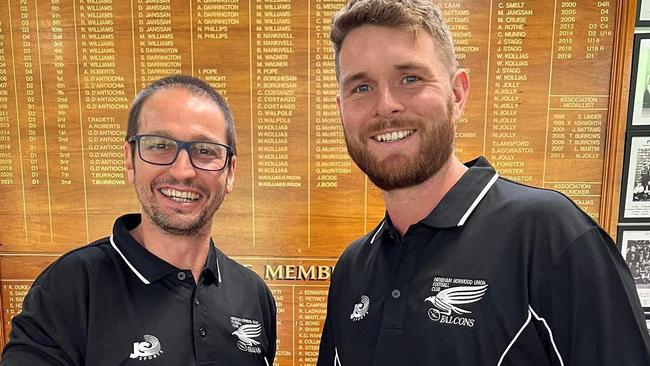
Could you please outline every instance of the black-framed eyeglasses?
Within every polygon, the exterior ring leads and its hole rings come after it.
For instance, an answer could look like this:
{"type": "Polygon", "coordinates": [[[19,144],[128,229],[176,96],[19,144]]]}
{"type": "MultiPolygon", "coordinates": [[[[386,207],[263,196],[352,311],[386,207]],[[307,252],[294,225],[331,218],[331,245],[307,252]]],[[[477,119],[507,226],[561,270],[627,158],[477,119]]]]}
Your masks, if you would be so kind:
{"type": "Polygon", "coordinates": [[[188,153],[191,164],[198,169],[209,171],[219,171],[224,169],[227,165],[233,153],[230,146],[214,142],[206,141],[192,141],[188,142],[174,139],[169,137],[154,135],[135,135],[126,140],[130,143],[137,143],[139,156],[141,160],[154,165],[170,165],[175,162],[181,149],[185,149],[188,153]]]}

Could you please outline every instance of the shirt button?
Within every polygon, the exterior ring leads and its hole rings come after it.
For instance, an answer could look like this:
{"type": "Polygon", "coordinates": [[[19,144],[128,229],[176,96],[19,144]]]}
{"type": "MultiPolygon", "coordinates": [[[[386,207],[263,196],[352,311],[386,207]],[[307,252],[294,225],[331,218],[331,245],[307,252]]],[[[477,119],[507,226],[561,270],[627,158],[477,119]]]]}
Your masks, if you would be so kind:
{"type": "Polygon", "coordinates": [[[180,281],[184,281],[186,278],[186,274],[183,272],[179,272],[177,273],[177,277],[180,281]]]}
{"type": "Polygon", "coordinates": [[[199,329],[199,333],[201,337],[205,337],[207,334],[207,332],[205,328],[202,327],[199,329]]]}
{"type": "Polygon", "coordinates": [[[195,298],[194,301],[195,306],[200,306],[200,300],[197,298],[195,298]]]}
{"type": "Polygon", "coordinates": [[[392,232],[388,232],[390,233],[388,235],[390,239],[394,240],[396,239],[396,235],[392,232]]]}
{"type": "Polygon", "coordinates": [[[401,293],[399,289],[394,289],[391,294],[393,298],[398,299],[401,295],[401,293]]]}

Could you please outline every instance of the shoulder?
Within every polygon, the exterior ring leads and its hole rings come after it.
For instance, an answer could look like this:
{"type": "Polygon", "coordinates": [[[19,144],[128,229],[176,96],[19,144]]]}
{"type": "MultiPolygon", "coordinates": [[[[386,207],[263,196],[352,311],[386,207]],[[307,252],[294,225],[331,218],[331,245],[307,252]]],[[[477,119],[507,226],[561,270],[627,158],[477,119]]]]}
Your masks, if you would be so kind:
{"type": "MultiPolygon", "coordinates": [[[[546,278],[545,273],[555,266],[560,260],[569,258],[572,253],[579,259],[579,248],[588,246],[607,257],[610,250],[615,249],[611,239],[588,214],[583,211],[570,199],[559,192],[547,189],[531,187],[504,179],[499,179],[491,191],[487,194],[477,210],[476,215],[468,220],[468,225],[477,232],[478,237],[492,238],[491,243],[507,253],[517,253],[536,269],[531,272],[546,278]]],[[[566,188],[579,189],[583,187],[576,186],[566,188]]]]}
{"type": "Polygon", "coordinates": [[[109,237],[105,237],[97,240],[85,246],[74,249],[64,254],[46,268],[36,279],[33,285],[35,287],[39,286],[61,288],[68,288],[73,284],[83,281],[88,281],[88,279],[93,277],[93,273],[101,270],[112,263],[112,250],[109,237]]]}
{"type": "Polygon", "coordinates": [[[518,226],[524,229],[529,229],[534,231],[543,230],[551,230],[562,233],[571,238],[575,238],[587,231],[596,227],[597,223],[570,199],[561,193],[553,190],[528,186],[523,184],[500,178],[490,192],[486,195],[484,208],[487,215],[495,216],[505,224],[518,226]]]}
{"type": "Polygon", "coordinates": [[[25,297],[23,304],[23,309],[29,309],[30,313],[49,314],[67,314],[73,317],[86,312],[89,301],[94,291],[102,291],[106,289],[101,287],[99,279],[113,278],[115,268],[109,254],[110,244],[108,238],[104,238],[85,246],[73,250],[63,255],[47,267],[34,281],[25,297]]]}
{"type": "Polygon", "coordinates": [[[501,177],[497,181],[493,189],[490,193],[498,194],[505,204],[515,204],[519,207],[546,209],[558,206],[563,209],[568,210],[576,209],[577,207],[571,200],[561,193],[554,190],[530,186],[501,177]]]}

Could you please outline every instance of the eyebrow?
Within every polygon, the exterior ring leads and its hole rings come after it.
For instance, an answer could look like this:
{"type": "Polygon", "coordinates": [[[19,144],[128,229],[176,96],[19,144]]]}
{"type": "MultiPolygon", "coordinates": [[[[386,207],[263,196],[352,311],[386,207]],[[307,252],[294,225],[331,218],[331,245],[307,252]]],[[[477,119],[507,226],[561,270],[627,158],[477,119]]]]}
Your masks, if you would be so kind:
{"type": "MultiPolygon", "coordinates": [[[[407,63],[394,65],[393,68],[400,71],[416,70],[428,74],[430,74],[429,68],[426,64],[418,62],[409,62],[407,63]]],[[[362,71],[353,74],[342,79],[341,85],[345,86],[356,81],[364,79],[368,77],[366,72],[362,71]]]]}
{"type": "Polygon", "coordinates": [[[344,86],[348,85],[355,82],[359,80],[366,79],[367,77],[367,73],[362,71],[363,72],[358,72],[346,77],[342,79],[341,85],[344,86]]]}
{"type": "Polygon", "coordinates": [[[429,69],[426,64],[418,62],[410,62],[408,63],[395,65],[394,68],[398,70],[404,71],[405,70],[415,70],[423,72],[430,74],[429,69]]]}
{"type": "MultiPolygon", "coordinates": [[[[179,139],[168,132],[163,130],[156,130],[148,132],[143,134],[150,135],[156,135],[170,138],[179,140],[181,139],[179,139]]],[[[190,142],[195,141],[216,142],[220,143],[205,135],[201,134],[200,134],[196,136],[193,136],[191,140],[186,140],[190,142]]]]}

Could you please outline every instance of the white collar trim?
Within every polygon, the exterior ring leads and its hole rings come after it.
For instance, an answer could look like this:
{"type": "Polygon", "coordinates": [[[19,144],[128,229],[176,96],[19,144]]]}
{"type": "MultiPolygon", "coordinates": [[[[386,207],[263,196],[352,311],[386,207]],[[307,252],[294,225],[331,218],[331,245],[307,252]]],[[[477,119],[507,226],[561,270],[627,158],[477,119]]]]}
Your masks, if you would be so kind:
{"type": "MultiPolygon", "coordinates": [[[[221,283],[222,281],[220,269],[218,257],[216,259],[217,270],[218,278],[218,282],[221,283]]],[[[216,256],[216,253],[215,254],[216,256]]]]}
{"type": "Polygon", "coordinates": [[[150,281],[141,274],[129,261],[116,245],[114,241],[113,235],[111,235],[110,238],[110,242],[112,247],[114,248],[124,261],[134,274],[145,284],[150,284],[150,281]]]}
{"type": "Polygon", "coordinates": [[[476,207],[484,197],[497,180],[499,176],[497,172],[494,175],[480,193],[475,200],[462,217],[457,225],[458,226],[463,226],[469,217],[476,207]]]}
{"type": "Polygon", "coordinates": [[[373,244],[375,240],[377,235],[381,232],[385,223],[385,220],[382,220],[381,224],[378,229],[377,229],[370,242],[371,246],[373,244]]]}

